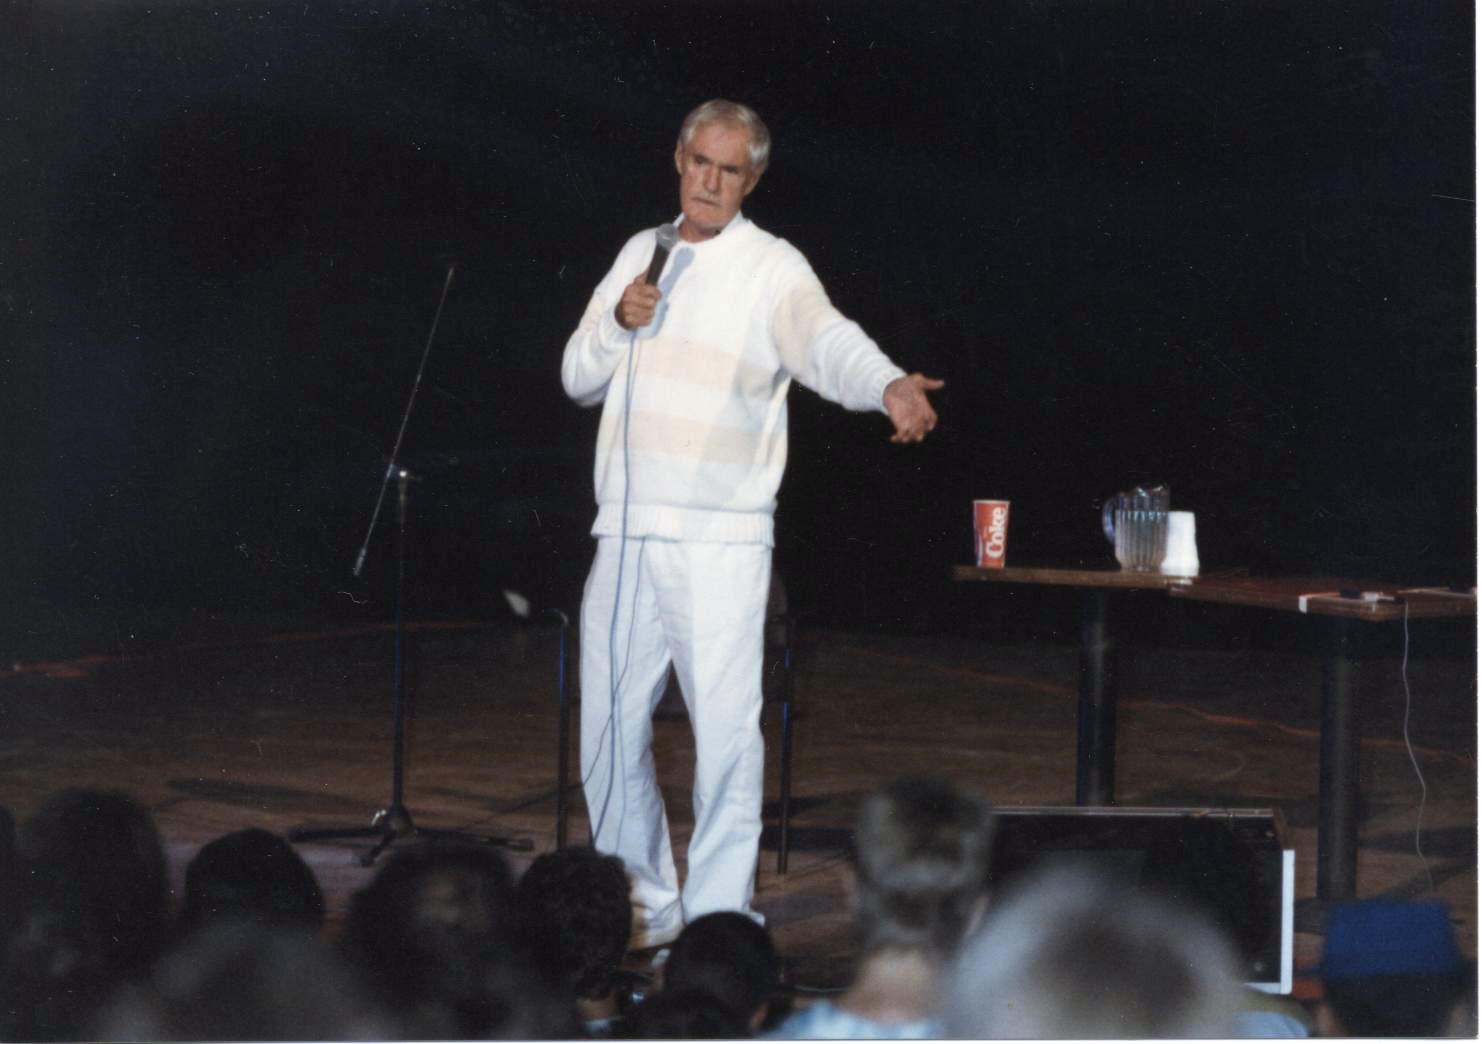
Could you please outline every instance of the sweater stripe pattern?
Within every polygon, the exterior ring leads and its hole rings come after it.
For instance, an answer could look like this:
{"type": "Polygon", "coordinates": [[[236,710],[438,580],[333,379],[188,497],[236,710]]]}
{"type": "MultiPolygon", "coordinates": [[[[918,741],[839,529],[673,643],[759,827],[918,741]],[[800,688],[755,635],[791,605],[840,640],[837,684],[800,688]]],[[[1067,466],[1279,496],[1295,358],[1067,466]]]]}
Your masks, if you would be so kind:
{"type": "Polygon", "coordinates": [[[787,455],[787,395],[792,379],[850,410],[881,410],[884,388],[903,373],[857,325],[837,312],[802,253],[738,214],[717,237],[698,243],[680,242],[672,253],[658,284],[663,296],[653,322],[635,334],[619,326],[613,313],[625,287],[647,267],[655,242],[654,228],[633,235],[597,288],[563,354],[562,379],[566,394],[583,406],[603,405],[593,474],[599,514],[591,532],[598,537],[622,534],[625,498],[628,536],[707,542],[773,544],[773,513],[787,455]]]}

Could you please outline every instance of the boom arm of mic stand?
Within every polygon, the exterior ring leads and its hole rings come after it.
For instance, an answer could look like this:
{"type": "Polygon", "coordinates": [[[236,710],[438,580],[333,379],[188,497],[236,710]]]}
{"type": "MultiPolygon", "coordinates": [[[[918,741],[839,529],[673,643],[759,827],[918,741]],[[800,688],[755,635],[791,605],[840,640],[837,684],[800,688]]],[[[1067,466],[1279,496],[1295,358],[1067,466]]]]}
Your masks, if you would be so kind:
{"type": "Polygon", "coordinates": [[[389,458],[387,470],[383,478],[372,518],[364,541],[358,553],[353,569],[353,575],[358,578],[361,574],[368,548],[384,502],[387,485],[392,477],[400,470],[397,463],[403,440],[427,362],[446,299],[454,275],[455,265],[449,264],[440,298],[413,384],[408,403],[402,417],[397,435],[389,458]]]}
{"type": "Polygon", "coordinates": [[[355,563],[351,574],[358,579],[361,574],[371,540],[376,527],[383,504],[387,487],[392,477],[398,470],[394,455],[383,477],[380,490],[367,533],[357,555],[355,563]]]}

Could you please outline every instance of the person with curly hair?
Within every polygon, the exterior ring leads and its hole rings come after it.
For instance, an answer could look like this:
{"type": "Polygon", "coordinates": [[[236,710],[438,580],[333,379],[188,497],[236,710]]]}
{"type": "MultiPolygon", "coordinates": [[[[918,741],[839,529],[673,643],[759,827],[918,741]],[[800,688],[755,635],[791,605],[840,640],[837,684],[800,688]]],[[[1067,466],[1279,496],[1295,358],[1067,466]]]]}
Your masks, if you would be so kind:
{"type": "Polygon", "coordinates": [[[369,884],[354,895],[339,944],[373,992],[400,1020],[407,1039],[533,1039],[566,1036],[575,1025],[518,933],[513,877],[502,854],[488,847],[430,842],[398,850],[369,884]]]}
{"type": "Polygon", "coordinates": [[[523,931],[535,951],[544,955],[557,979],[573,993],[578,1016],[591,1034],[606,1035],[622,1012],[622,993],[619,989],[618,974],[632,928],[633,913],[628,879],[621,859],[586,847],[574,847],[540,855],[525,872],[518,883],[517,898],[523,931]]]}

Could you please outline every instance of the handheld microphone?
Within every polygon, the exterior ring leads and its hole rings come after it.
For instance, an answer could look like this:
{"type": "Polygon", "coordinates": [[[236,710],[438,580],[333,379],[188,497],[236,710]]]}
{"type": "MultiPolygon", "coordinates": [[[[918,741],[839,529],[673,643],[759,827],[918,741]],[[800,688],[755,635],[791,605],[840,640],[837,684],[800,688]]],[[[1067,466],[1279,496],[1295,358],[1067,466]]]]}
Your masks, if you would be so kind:
{"type": "Polygon", "coordinates": [[[677,242],[678,234],[675,225],[671,223],[666,223],[657,228],[655,249],[645,280],[650,285],[656,284],[670,252],[677,242]]]}

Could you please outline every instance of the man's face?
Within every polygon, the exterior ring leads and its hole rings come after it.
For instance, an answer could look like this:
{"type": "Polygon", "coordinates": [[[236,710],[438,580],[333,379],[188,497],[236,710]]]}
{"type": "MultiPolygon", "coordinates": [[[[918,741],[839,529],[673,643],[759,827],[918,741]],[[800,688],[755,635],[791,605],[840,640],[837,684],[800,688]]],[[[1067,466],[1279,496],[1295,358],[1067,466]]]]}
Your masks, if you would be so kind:
{"type": "Polygon", "coordinates": [[[761,175],[753,170],[748,151],[749,137],[748,131],[723,123],[707,123],[697,127],[688,145],[681,143],[675,147],[675,165],[680,177],[680,201],[685,220],[680,226],[681,238],[694,242],[716,235],[729,223],[739,210],[743,199],[752,191],[761,175]]]}

